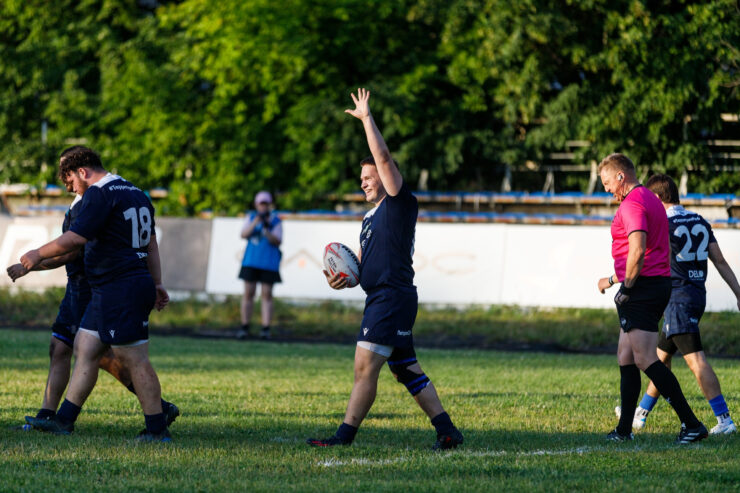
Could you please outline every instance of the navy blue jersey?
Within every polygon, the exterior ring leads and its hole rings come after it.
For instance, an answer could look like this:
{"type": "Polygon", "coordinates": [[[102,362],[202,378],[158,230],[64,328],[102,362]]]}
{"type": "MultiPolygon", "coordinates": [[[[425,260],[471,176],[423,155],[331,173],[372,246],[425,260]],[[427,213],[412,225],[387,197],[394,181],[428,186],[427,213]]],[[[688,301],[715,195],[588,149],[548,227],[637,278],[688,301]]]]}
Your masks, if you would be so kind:
{"type": "Polygon", "coordinates": [[[378,287],[387,286],[403,289],[415,289],[413,283],[414,271],[412,265],[415,231],[419,204],[404,182],[398,194],[394,197],[389,195],[377,206],[366,214],[363,220],[360,238],[361,251],[360,284],[366,292],[378,287]]]}
{"type": "MultiPolygon", "coordinates": [[[[68,231],[78,215],[81,208],[81,196],[77,195],[65,215],[62,230],[64,232],[68,231]]],[[[84,256],[81,254],[74,259],[68,262],[65,266],[68,277],[77,277],[84,276],[84,256]]]]}
{"type": "Polygon", "coordinates": [[[144,193],[129,182],[116,175],[109,174],[88,188],[83,196],[80,211],[70,230],[88,239],[85,249],[85,270],[91,285],[96,286],[112,281],[119,277],[149,273],[146,261],[148,245],[154,232],[154,209],[149,199],[144,193]]]}
{"type": "Polygon", "coordinates": [[[671,273],[673,290],[672,301],[695,302],[702,303],[706,292],[705,285],[707,274],[708,244],[716,242],[712,229],[709,223],[698,214],[686,210],[680,205],[670,207],[667,211],[668,216],[671,248],[671,273]]]}

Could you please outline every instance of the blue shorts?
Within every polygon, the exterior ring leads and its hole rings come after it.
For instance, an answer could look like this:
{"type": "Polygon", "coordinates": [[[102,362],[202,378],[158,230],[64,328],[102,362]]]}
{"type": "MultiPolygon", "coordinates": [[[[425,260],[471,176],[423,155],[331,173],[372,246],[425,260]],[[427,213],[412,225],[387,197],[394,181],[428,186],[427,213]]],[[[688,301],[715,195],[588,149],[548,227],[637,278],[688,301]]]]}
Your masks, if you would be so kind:
{"type": "Polygon", "coordinates": [[[699,322],[704,312],[705,308],[705,304],[685,303],[679,303],[671,301],[667,306],[664,314],[663,331],[667,338],[681,334],[699,333],[699,322]]]}
{"type": "Polygon", "coordinates": [[[52,336],[58,339],[68,346],[73,347],[75,337],[84,313],[91,299],[91,289],[85,277],[75,277],[68,280],[64,297],[60,304],[57,317],[52,327],[52,336]]]}
{"type": "Polygon", "coordinates": [[[107,345],[126,345],[131,343],[148,339],[148,318],[156,299],[156,292],[153,280],[150,276],[137,275],[92,287],[92,298],[80,324],[81,328],[98,332],[101,342],[107,345]]]}
{"type": "Polygon", "coordinates": [[[366,300],[362,325],[357,340],[401,348],[413,347],[413,340],[412,329],[416,318],[418,306],[418,297],[416,291],[404,291],[387,287],[382,287],[368,292],[366,300]]]}

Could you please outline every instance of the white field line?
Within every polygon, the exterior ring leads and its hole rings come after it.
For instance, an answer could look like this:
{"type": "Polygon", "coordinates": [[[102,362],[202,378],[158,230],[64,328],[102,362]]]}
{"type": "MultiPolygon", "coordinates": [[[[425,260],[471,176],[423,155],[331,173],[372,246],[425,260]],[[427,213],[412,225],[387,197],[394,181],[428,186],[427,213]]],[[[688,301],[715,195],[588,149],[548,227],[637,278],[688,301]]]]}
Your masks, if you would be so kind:
{"type": "MultiPolygon", "coordinates": [[[[622,453],[626,452],[657,451],[677,447],[676,446],[667,446],[651,447],[647,448],[639,447],[623,449],[612,446],[598,446],[592,447],[586,446],[569,449],[553,450],[543,450],[523,451],[515,452],[503,450],[468,451],[452,451],[435,455],[431,455],[423,458],[431,458],[446,459],[452,457],[497,457],[510,455],[518,457],[539,456],[568,455],[574,454],[579,455],[601,452],[615,452],[622,453]]],[[[356,465],[365,466],[380,466],[401,463],[411,461],[411,457],[400,456],[396,458],[375,460],[363,458],[356,458],[348,460],[330,459],[319,461],[316,464],[321,467],[331,467],[352,466],[356,465]]]]}

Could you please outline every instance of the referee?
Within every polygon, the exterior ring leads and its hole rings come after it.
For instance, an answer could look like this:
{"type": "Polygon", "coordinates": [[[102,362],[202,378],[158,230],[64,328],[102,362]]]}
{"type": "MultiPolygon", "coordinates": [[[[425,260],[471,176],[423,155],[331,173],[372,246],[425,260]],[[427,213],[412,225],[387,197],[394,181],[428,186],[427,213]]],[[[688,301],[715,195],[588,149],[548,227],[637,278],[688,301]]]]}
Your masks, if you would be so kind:
{"type": "Polygon", "coordinates": [[[623,154],[615,153],[604,158],[598,168],[604,188],[620,202],[611,226],[614,274],[598,280],[598,289],[602,293],[616,282],[622,283],[614,299],[621,327],[618,348],[618,361],[620,368],[621,415],[617,427],[606,436],[608,440],[618,442],[633,440],[632,421],[641,388],[640,369],[646,374],[675,410],[682,424],[676,442],[682,444],[692,443],[707,437],[708,431],[691,410],[673,373],[658,359],[656,350],[659,322],[671,296],[669,225],[663,204],[652,192],[638,182],[633,162],[623,154]]]}

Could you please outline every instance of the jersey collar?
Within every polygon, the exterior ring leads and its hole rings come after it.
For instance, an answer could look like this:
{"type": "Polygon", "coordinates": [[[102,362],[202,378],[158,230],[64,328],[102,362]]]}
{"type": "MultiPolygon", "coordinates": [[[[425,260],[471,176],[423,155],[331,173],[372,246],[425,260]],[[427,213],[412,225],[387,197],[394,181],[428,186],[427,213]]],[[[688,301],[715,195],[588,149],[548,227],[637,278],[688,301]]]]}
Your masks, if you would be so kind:
{"type": "Polygon", "coordinates": [[[102,178],[91,186],[102,187],[113,181],[117,180],[122,178],[118,175],[115,175],[109,172],[102,178]]]}
{"type": "Polygon", "coordinates": [[[686,211],[682,205],[673,205],[666,210],[668,218],[669,217],[688,215],[688,211],[686,211]]]}

